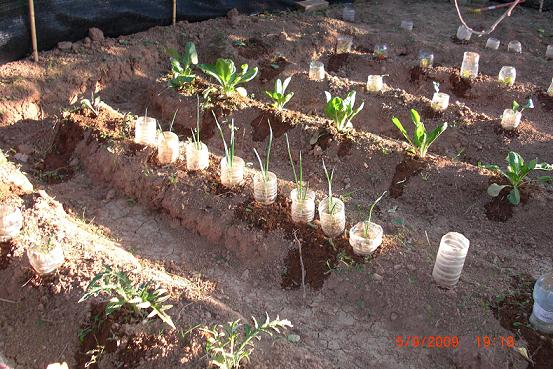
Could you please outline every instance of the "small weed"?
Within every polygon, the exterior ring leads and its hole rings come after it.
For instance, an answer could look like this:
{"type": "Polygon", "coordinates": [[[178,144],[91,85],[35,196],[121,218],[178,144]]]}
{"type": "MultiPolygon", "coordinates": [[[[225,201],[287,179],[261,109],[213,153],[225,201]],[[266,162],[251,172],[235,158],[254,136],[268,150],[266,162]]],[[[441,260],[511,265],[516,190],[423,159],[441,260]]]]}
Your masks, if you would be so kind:
{"type": "Polygon", "coordinates": [[[168,180],[169,184],[174,186],[175,185],[178,183],[178,178],[177,173],[172,173],[168,178],[168,180]]]}

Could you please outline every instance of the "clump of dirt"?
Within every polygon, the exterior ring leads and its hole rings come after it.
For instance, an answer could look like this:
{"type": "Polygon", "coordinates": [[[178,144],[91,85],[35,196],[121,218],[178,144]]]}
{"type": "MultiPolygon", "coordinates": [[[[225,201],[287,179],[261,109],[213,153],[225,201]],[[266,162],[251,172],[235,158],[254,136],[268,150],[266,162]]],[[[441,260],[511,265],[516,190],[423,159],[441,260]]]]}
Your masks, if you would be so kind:
{"type": "Polygon", "coordinates": [[[553,112],[553,98],[542,91],[540,90],[537,94],[539,102],[541,103],[544,109],[545,110],[549,112],[553,112]]]}
{"type": "MultiPolygon", "coordinates": [[[[497,197],[493,198],[489,203],[485,205],[486,215],[489,220],[500,222],[505,222],[513,216],[513,211],[514,205],[511,204],[507,198],[508,195],[512,188],[508,187],[503,189],[497,197]]],[[[529,195],[521,187],[520,192],[520,204],[517,206],[521,206],[528,201],[529,195]]]]}
{"type": "Polygon", "coordinates": [[[275,202],[268,206],[257,204],[251,196],[243,205],[236,208],[235,213],[237,218],[247,222],[253,227],[267,232],[271,232],[279,229],[283,231],[286,239],[293,241],[296,247],[290,249],[285,261],[286,270],[282,275],[281,287],[285,289],[294,289],[302,286],[302,262],[301,262],[298,242],[301,243],[303,267],[305,274],[305,284],[317,289],[322,287],[326,278],[330,275],[330,271],[342,260],[346,259],[352,263],[363,263],[365,259],[354,254],[345,234],[332,240],[327,239],[316,224],[300,225],[293,223],[290,214],[291,205],[286,197],[279,194],[275,202]]]}
{"type": "Polygon", "coordinates": [[[15,245],[12,241],[9,241],[5,242],[0,242],[0,270],[3,270],[7,268],[11,261],[13,257],[15,249],[15,245]]]}
{"type": "Polygon", "coordinates": [[[403,193],[405,187],[409,179],[414,176],[417,175],[429,165],[429,162],[413,157],[408,157],[396,166],[396,170],[389,188],[391,198],[399,198],[403,193]]]}
{"type": "Polygon", "coordinates": [[[292,128],[293,124],[287,120],[285,116],[277,113],[273,111],[262,111],[257,117],[252,120],[251,125],[253,129],[252,136],[253,141],[259,142],[264,140],[269,134],[269,127],[268,122],[270,122],[274,137],[277,138],[281,136],[285,133],[292,128]]]}
{"type": "Polygon", "coordinates": [[[412,67],[409,72],[410,76],[410,81],[414,83],[418,83],[424,80],[428,80],[427,72],[426,70],[417,65],[417,66],[412,67]]]}
{"type": "Polygon", "coordinates": [[[460,98],[464,98],[468,97],[467,94],[472,88],[472,83],[470,79],[461,78],[460,73],[452,73],[450,76],[450,81],[452,88],[453,93],[460,98]]]}
{"type": "Polygon", "coordinates": [[[490,304],[491,310],[502,326],[513,333],[516,339],[524,339],[528,345],[527,350],[535,365],[528,364],[528,369],[550,369],[553,355],[553,335],[548,335],[542,334],[534,329],[528,321],[532,311],[533,301],[532,294],[535,281],[530,275],[519,275],[513,276],[512,283],[513,290],[511,290],[505,295],[498,295],[490,304]]]}
{"type": "Polygon", "coordinates": [[[520,137],[520,131],[516,129],[510,130],[506,130],[502,128],[500,124],[499,123],[496,127],[495,125],[494,132],[497,134],[511,139],[520,137]]]}
{"type": "Polygon", "coordinates": [[[269,60],[265,60],[260,63],[259,68],[260,72],[259,77],[261,83],[266,83],[272,80],[285,70],[286,66],[290,64],[284,57],[278,57],[275,59],[269,60]]]}
{"type": "Polygon", "coordinates": [[[327,70],[330,72],[336,73],[340,71],[347,63],[348,62],[349,54],[347,53],[342,53],[338,54],[332,54],[329,58],[327,65],[327,70]]]}
{"type": "Polygon", "coordinates": [[[262,56],[269,54],[273,49],[272,47],[263,41],[257,38],[250,38],[239,44],[235,44],[235,48],[237,46],[239,55],[245,58],[250,59],[256,59],[262,56]]]}

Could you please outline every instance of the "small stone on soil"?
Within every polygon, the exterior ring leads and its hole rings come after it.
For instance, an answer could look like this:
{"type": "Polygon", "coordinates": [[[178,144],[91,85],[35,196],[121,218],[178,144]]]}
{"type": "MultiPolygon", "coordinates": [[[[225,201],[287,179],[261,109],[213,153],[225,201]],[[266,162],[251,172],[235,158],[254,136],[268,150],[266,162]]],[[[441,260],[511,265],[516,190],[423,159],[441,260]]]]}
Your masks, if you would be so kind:
{"type": "Polygon", "coordinates": [[[374,272],[373,277],[376,281],[381,281],[385,278],[384,277],[376,273],[375,274],[374,272]]]}
{"type": "Polygon", "coordinates": [[[396,312],[392,312],[390,315],[390,320],[393,321],[397,320],[398,316],[399,317],[397,313],[396,312]]]}
{"type": "Polygon", "coordinates": [[[57,46],[60,50],[65,51],[70,50],[72,47],[72,42],[64,41],[57,43],[57,46]]]}
{"type": "Polygon", "coordinates": [[[92,42],[93,41],[100,41],[104,40],[104,35],[102,30],[93,27],[89,29],[89,36],[92,42]]]}

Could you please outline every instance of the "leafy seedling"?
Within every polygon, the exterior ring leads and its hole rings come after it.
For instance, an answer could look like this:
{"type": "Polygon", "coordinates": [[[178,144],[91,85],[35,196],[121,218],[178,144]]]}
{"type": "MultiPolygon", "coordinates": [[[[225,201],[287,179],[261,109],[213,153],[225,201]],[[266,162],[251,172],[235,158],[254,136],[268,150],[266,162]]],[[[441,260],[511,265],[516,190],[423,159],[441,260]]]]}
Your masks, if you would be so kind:
{"type": "Polygon", "coordinates": [[[198,64],[198,55],[196,49],[195,44],[191,42],[187,42],[183,53],[179,54],[177,50],[170,48],[166,48],[166,53],[170,56],[171,68],[171,78],[169,82],[170,86],[178,90],[193,82],[196,76],[192,70],[192,66],[198,64]]]}
{"type": "Polygon", "coordinates": [[[272,147],[273,133],[271,125],[269,121],[268,120],[269,132],[269,139],[267,144],[265,162],[264,164],[258,152],[255,148],[253,150],[257,158],[260,165],[261,172],[263,179],[264,182],[267,182],[269,179],[269,167],[271,148],[272,147]]]}
{"type": "Polygon", "coordinates": [[[287,104],[294,95],[294,92],[286,94],[286,90],[291,80],[291,77],[289,77],[282,82],[279,78],[275,83],[274,91],[265,91],[266,95],[270,97],[273,101],[272,106],[279,111],[283,109],[285,104],[287,104]]]}
{"type": "Polygon", "coordinates": [[[411,109],[411,118],[415,127],[413,139],[410,138],[402,124],[397,117],[393,117],[392,121],[411,146],[410,151],[421,158],[426,157],[429,147],[447,128],[447,123],[442,124],[429,133],[427,132],[418,112],[414,109],[411,109]]]}
{"type": "Polygon", "coordinates": [[[272,337],[275,332],[281,334],[280,330],[293,327],[289,320],[280,320],[278,316],[275,320],[271,320],[267,314],[265,322],[261,324],[252,316],[253,325],[248,324],[240,325],[240,320],[236,320],[223,325],[215,325],[210,328],[204,326],[201,330],[209,335],[206,344],[206,351],[212,364],[221,369],[232,369],[239,368],[243,361],[248,361],[255,347],[254,340],[260,340],[262,332],[272,337]]]}
{"type": "Polygon", "coordinates": [[[525,105],[521,106],[520,105],[516,100],[514,101],[513,101],[511,109],[515,114],[519,112],[521,113],[526,109],[533,109],[534,107],[533,100],[530,98],[525,105]]]}
{"type": "Polygon", "coordinates": [[[248,82],[254,79],[258,72],[258,68],[256,67],[250,69],[247,64],[242,64],[240,72],[237,72],[235,64],[232,60],[228,59],[218,58],[215,64],[200,64],[199,67],[204,73],[216,79],[221,86],[225,94],[229,95],[236,91],[241,95],[246,97],[247,91],[242,87],[237,87],[237,85],[248,82]]]}
{"type": "Polygon", "coordinates": [[[102,102],[100,96],[94,97],[94,92],[91,93],[91,98],[89,99],[82,99],[80,102],[82,110],[83,109],[89,109],[93,113],[95,117],[99,117],[99,112],[102,102]]]}
{"type": "Polygon", "coordinates": [[[334,122],[335,128],[340,132],[353,128],[351,121],[364,107],[364,101],[356,108],[354,108],[356,97],[356,91],[349,91],[345,99],[338,97],[334,97],[327,91],[325,91],[326,101],[326,105],[324,109],[325,115],[334,122]]]}
{"type": "MultiPolygon", "coordinates": [[[[512,151],[506,156],[507,166],[505,171],[501,169],[498,165],[492,164],[483,165],[479,164],[480,167],[493,171],[503,176],[509,181],[509,185],[500,185],[496,183],[493,183],[489,186],[487,191],[490,196],[497,197],[504,188],[510,187],[511,189],[507,197],[508,201],[515,206],[520,203],[520,186],[526,183],[526,177],[531,171],[538,170],[549,171],[553,170],[553,165],[545,163],[538,164],[536,159],[526,163],[520,154],[512,151]]],[[[542,176],[537,179],[543,182],[551,181],[551,176],[542,176]]]]}

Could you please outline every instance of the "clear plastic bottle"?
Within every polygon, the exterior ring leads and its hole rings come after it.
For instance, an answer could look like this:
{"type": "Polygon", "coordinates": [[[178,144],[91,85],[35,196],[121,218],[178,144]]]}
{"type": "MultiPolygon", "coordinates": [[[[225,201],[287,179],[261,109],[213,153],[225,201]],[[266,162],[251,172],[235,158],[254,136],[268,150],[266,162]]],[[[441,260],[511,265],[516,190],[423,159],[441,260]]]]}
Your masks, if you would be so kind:
{"type": "Polygon", "coordinates": [[[456,36],[459,40],[466,41],[470,40],[472,33],[468,28],[463,25],[460,25],[458,28],[456,36]]]}
{"type": "Polygon", "coordinates": [[[486,48],[488,48],[494,50],[498,50],[498,49],[500,45],[500,40],[496,39],[497,38],[489,37],[486,43],[486,48]]]}
{"type": "Polygon", "coordinates": [[[372,254],[382,243],[383,239],[383,228],[378,224],[371,222],[364,221],[358,223],[350,229],[349,236],[349,242],[355,254],[365,256],[372,254]]]}
{"type": "Polygon", "coordinates": [[[546,58],[553,59],[553,45],[548,45],[546,49],[546,58]]]}
{"type": "Polygon", "coordinates": [[[510,86],[514,85],[516,78],[516,71],[515,67],[509,66],[503,66],[500,71],[498,77],[499,82],[500,82],[506,85],[506,86],[510,86]]]}
{"type": "Polygon", "coordinates": [[[547,91],[548,96],[553,97],[553,77],[550,85],[547,91]]]}
{"type": "Polygon", "coordinates": [[[424,69],[433,67],[434,58],[434,54],[433,53],[428,51],[420,50],[419,53],[419,66],[424,69]]]}
{"type": "Polygon", "coordinates": [[[157,124],[156,119],[149,117],[138,117],[135,123],[135,143],[152,146],[157,146],[157,130],[156,132],[157,124]]]}
{"type": "Polygon", "coordinates": [[[522,47],[520,42],[515,40],[508,43],[508,51],[517,53],[521,53],[522,51],[522,47]]]}
{"type": "Polygon", "coordinates": [[[480,54],[473,52],[465,52],[464,55],[462,64],[460,74],[462,78],[474,78],[477,76],[479,67],[479,60],[480,54]]]}
{"type": "Polygon", "coordinates": [[[367,79],[367,91],[371,93],[378,93],[382,91],[383,87],[383,76],[381,75],[369,75],[367,79]]]}
{"type": "Polygon", "coordinates": [[[254,193],[254,197],[257,202],[264,205],[268,205],[273,204],[277,196],[278,188],[278,184],[277,177],[274,173],[269,171],[267,174],[267,178],[264,177],[261,172],[255,173],[253,181],[254,193]]]}
{"type": "Polygon", "coordinates": [[[387,59],[389,54],[389,49],[387,44],[376,44],[373,49],[373,55],[375,59],[381,61],[387,59]]]}
{"type": "Polygon", "coordinates": [[[521,119],[522,113],[520,112],[515,111],[512,109],[505,109],[502,116],[501,123],[501,127],[506,130],[512,130],[516,129],[519,125],[521,121],[521,119]]]}
{"type": "Polygon", "coordinates": [[[221,183],[226,187],[232,187],[237,186],[242,184],[244,179],[244,169],[245,163],[243,159],[234,155],[232,166],[228,166],[228,162],[226,157],[221,158],[220,169],[221,183]]]}
{"type": "Polygon", "coordinates": [[[332,208],[329,207],[329,198],[325,197],[319,204],[318,208],[321,226],[324,233],[327,237],[334,237],[338,236],[344,232],[345,228],[345,210],[344,203],[340,199],[332,197],[332,208]]]}
{"type": "Polygon", "coordinates": [[[441,286],[447,288],[451,288],[455,286],[460,278],[470,243],[468,239],[461,234],[456,232],[450,232],[442,237],[432,275],[434,280],[441,286]]]}
{"type": "Polygon", "coordinates": [[[337,36],[336,47],[336,53],[339,54],[346,53],[350,53],[351,51],[352,46],[353,42],[353,38],[351,36],[345,35],[339,35],[337,36]]]}
{"type": "Polygon", "coordinates": [[[31,248],[27,249],[27,254],[29,262],[38,275],[42,275],[49,274],[53,272],[57,269],[64,263],[65,259],[62,247],[58,244],[48,250],[43,250],[36,248],[31,248]]]}
{"type": "Polygon", "coordinates": [[[412,31],[414,26],[414,22],[412,21],[407,20],[403,20],[402,22],[401,20],[400,28],[401,28],[407,31],[412,31]]]}
{"type": "Polygon", "coordinates": [[[297,189],[291,190],[290,196],[292,203],[291,212],[291,216],[294,223],[308,223],[313,221],[315,213],[315,192],[311,190],[307,190],[307,193],[305,193],[305,198],[299,198],[297,189]]]}
{"type": "Polygon", "coordinates": [[[0,242],[4,242],[8,241],[18,235],[22,227],[23,223],[23,217],[21,212],[19,208],[12,206],[4,205],[0,205],[0,242]]]}
{"type": "Polygon", "coordinates": [[[435,111],[442,111],[446,110],[449,104],[450,95],[449,97],[449,95],[445,93],[435,92],[433,96],[431,104],[431,108],[435,111]]]}
{"type": "Polygon", "coordinates": [[[204,143],[200,142],[199,145],[199,150],[195,142],[187,142],[186,147],[186,160],[187,170],[192,171],[208,169],[209,165],[209,152],[208,148],[204,143]]]}
{"type": "Polygon", "coordinates": [[[535,284],[533,292],[534,304],[532,313],[529,319],[530,323],[539,331],[546,334],[553,334],[553,272],[549,272],[538,279],[535,284]]]}
{"type": "Polygon", "coordinates": [[[166,131],[161,134],[160,139],[158,143],[158,154],[157,156],[159,163],[163,165],[173,163],[178,159],[180,153],[179,140],[178,136],[172,132],[166,131]]]}
{"type": "Polygon", "coordinates": [[[324,80],[325,76],[325,72],[324,65],[323,63],[319,61],[314,60],[310,62],[309,77],[312,80],[324,80]]]}

